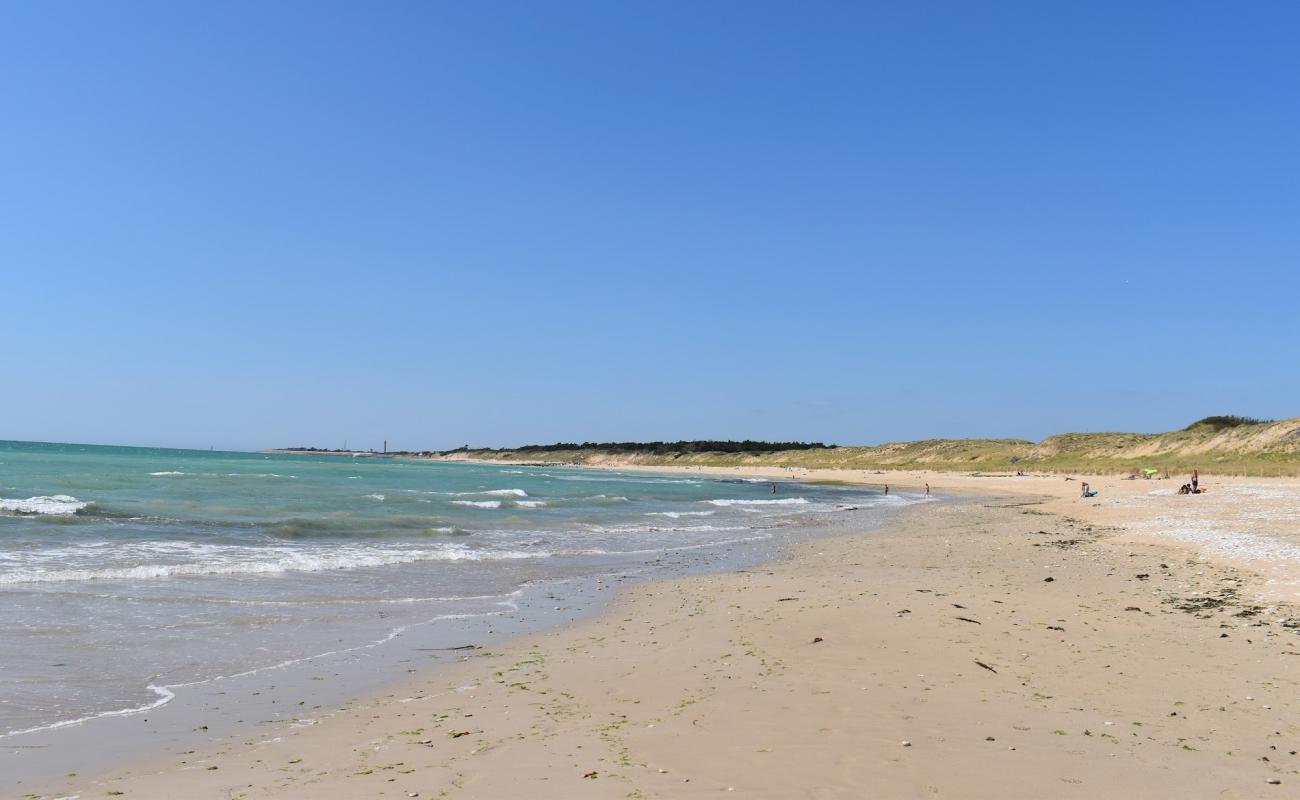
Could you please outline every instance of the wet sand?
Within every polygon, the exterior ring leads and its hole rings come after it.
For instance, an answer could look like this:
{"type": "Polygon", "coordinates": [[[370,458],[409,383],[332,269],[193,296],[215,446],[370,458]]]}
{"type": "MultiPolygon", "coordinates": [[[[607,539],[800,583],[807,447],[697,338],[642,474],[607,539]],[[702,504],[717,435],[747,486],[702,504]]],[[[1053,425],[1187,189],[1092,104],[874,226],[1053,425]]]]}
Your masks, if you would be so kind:
{"type": "MultiPolygon", "coordinates": [[[[1057,478],[934,478],[931,486],[965,494],[960,500],[910,508],[888,529],[798,544],[788,558],[761,568],[633,586],[596,618],[464,654],[457,663],[396,680],[392,691],[354,702],[309,724],[270,723],[192,752],[180,752],[103,776],[69,778],[47,789],[55,796],[314,798],[405,797],[669,798],[719,796],[837,798],[880,797],[1284,797],[1298,791],[1300,760],[1300,619],[1290,606],[1258,598],[1270,587],[1247,560],[1208,558],[1200,544],[1150,532],[1190,507],[1169,502],[1212,500],[1224,486],[1211,481],[1211,494],[1189,498],[1150,493],[1176,482],[1089,481],[1103,493],[1093,502],[1077,498],[1077,484],[1057,478]]],[[[1265,514],[1287,514],[1295,484],[1255,481],[1236,485],[1281,495],[1265,514]]],[[[889,475],[891,484],[918,486],[901,475],[889,475]]]]}

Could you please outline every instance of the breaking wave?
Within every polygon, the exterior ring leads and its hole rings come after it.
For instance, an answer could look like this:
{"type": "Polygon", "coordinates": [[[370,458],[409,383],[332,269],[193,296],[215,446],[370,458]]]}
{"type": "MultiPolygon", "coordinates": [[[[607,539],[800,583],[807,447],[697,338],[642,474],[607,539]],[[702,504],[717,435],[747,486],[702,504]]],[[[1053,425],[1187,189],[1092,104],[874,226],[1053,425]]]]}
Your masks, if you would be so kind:
{"type": "Polygon", "coordinates": [[[25,499],[12,499],[0,498],[0,510],[18,514],[68,516],[75,514],[87,507],[89,503],[68,495],[55,495],[51,496],[38,496],[25,499]]]}
{"type": "Polygon", "coordinates": [[[496,509],[501,507],[501,501],[497,500],[478,501],[466,500],[452,500],[452,504],[460,505],[470,507],[486,509],[496,509]]]}
{"type": "Polygon", "coordinates": [[[529,552],[510,550],[482,550],[451,544],[435,549],[385,549],[354,547],[331,548],[317,552],[294,551],[282,548],[263,549],[254,560],[215,559],[175,563],[161,563],[91,569],[21,569],[0,575],[0,585],[105,580],[133,580],[167,578],[183,576],[275,574],[298,571],[312,572],[366,568],[431,561],[485,561],[545,558],[551,554],[545,551],[529,552]]]}
{"type": "Polygon", "coordinates": [[[808,504],[809,501],[801,497],[794,498],[772,499],[716,499],[704,501],[712,505],[719,506],[747,506],[770,505],[801,505],[808,504]]]}

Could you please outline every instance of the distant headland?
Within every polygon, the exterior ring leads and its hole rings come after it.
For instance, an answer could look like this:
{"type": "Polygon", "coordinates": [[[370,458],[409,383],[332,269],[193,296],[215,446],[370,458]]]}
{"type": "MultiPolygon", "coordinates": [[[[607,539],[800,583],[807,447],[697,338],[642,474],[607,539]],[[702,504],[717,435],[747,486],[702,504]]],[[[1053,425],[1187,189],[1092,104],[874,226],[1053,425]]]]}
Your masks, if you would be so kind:
{"type": "Polygon", "coordinates": [[[468,445],[445,451],[360,451],[297,447],[263,452],[287,454],[428,459],[451,461],[495,461],[519,464],[563,464],[597,466],[729,466],[864,469],[925,469],[943,471],[1126,473],[1149,469],[1179,471],[1200,466],[1224,474],[1271,476],[1300,476],[1300,417],[1277,421],[1227,415],[1206,417],[1180,430],[1163,433],[1062,433],[1036,442],[1020,439],[933,439],[866,446],[846,446],[816,442],[791,442],[695,440],[668,442],[594,442],[529,445],[513,448],[473,448],[468,445]]]}

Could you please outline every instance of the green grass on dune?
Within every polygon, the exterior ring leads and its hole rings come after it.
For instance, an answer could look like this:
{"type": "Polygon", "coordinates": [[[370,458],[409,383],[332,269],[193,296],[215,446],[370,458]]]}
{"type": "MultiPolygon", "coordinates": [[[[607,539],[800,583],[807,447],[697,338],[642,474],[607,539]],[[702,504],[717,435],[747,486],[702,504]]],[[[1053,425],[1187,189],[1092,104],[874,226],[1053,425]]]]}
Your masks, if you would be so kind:
{"type": "Polygon", "coordinates": [[[460,451],[469,457],[531,462],[596,464],[611,460],[645,466],[755,467],[805,469],[924,470],[1005,473],[1025,472],[1123,474],[1149,468],[1181,473],[1196,468],[1205,472],[1236,475],[1300,477],[1300,418],[1267,423],[1238,417],[1211,417],[1178,431],[1160,434],[1104,432],[1058,434],[1038,443],[1017,439],[936,439],[871,446],[739,452],[608,452],[599,448],[460,451]]]}

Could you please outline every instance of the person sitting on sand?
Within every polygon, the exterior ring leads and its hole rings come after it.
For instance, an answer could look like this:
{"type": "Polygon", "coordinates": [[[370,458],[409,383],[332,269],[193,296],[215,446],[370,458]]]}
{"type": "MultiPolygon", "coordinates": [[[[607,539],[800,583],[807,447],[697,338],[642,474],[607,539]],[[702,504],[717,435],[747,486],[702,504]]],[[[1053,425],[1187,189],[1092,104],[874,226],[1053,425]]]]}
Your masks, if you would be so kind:
{"type": "Polygon", "coordinates": [[[1088,498],[1096,496],[1097,492],[1090,490],[1090,485],[1086,482],[1081,483],[1081,498],[1088,498]]]}
{"type": "Polygon", "coordinates": [[[1183,484],[1180,488],[1177,493],[1180,495],[1184,495],[1191,494],[1191,486],[1188,484],[1183,484]]]}

